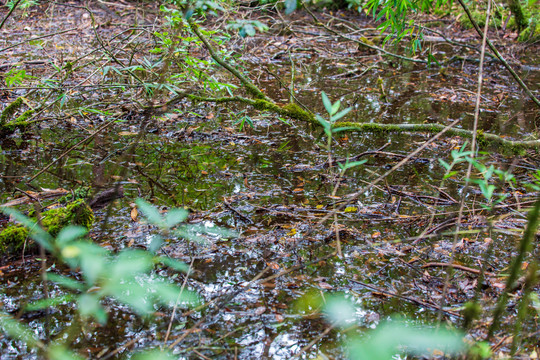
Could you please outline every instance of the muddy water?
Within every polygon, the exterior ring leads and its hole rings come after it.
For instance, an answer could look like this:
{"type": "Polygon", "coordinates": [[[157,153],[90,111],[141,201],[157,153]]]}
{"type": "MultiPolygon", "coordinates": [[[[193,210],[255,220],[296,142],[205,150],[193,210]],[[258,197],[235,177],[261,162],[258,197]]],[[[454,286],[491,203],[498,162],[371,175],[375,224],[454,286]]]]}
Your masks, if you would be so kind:
{"type": "MultiPolygon", "coordinates": [[[[370,157],[364,166],[350,170],[343,176],[335,197],[330,197],[335,185],[335,170],[321,167],[328,157],[320,131],[298,123],[288,125],[272,115],[249,113],[255,125],[241,130],[232,115],[240,109],[196,106],[175,113],[173,118],[157,119],[132,153],[130,144],[139,129],[131,123],[119,123],[45,172],[34,185],[44,188],[75,188],[83,184],[102,190],[121,180],[126,196],[97,214],[98,222],[91,234],[93,240],[114,251],[127,247],[145,248],[154,229],[131,218],[132,201],[141,196],[163,209],[181,206],[191,209],[190,222],[234,228],[241,236],[233,239],[208,238],[201,245],[170,237],[164,253],[189,263],[194,255],[194,272],[188,285],[207,301],[239,288],[272,262],[276,271],[326,255],[336,247],[330,224],[316,225],[338,198],[353,193],[388,169],[427,139],[424,135],[399,136],[395,135],[351,134],[336,137],[332,156],[342,159],[392,143],[383,150],[391,155],[370,157]]],[[[415,235],[428,225],[429,210],[454,211],[456,206],[433,206],[388,192],[390,185],[396,190],[434,196],[444,173],[436,159],[449,160],[448,152],[461,144],[457,139],[444,139],[390,176],[386,183],[362,195],[349,212],[339,214],[345,257],[321,262],[240,293],[219,311],[208,309],[175,319],[172,338],[178,337],[206,314],[205,330],[191,334],[174,351],[182,358],[191,358],[194,349],[211,358],[288,359],[329,326],[321,317],[300,313],[294,304],[308,291],[342,292],[355,302],[361,332],[369,329],[396,312],[416,323],[434,321],[437,311],[365,288],[360,282],[437,303],[444,275],[434,269],[429,276],[415,261],[445,261],[451,246],[449,237],[432,247],[424,242],[418,251],[397,242],[415,235]]],[[[351,65],[317,61],[296,71],[295,94],[304,105],[322,112],[320,90],[354,108],[350,118],[364,121],[396,123],[434,122],[447,123],[459,118],[468,127],[472,118],[476,75],[471,64],[463,64],[463,71],[456,68],[426,70],[415,66],[376,66],[360,77],[351,65]]],[[[42,129],[38,135],[16,136],[1,143],[0,192],[4,201],[24,180],[53,161],[86,135],[79,125],[66,122],[42,129]]],[[[112,321],[103,327],[90,325],[72,341],[73,348],[95,359],[136,338],[136,348],[161,346],[171,312],[159,308],[154,319],[141,319],[114,302],[107,304],[112,321]]],[[[498,85],[485,89],[486,106],[481,115],[482,130],[513,136],[536,129],[539,114],[514,88],[498,85]]],[[[38,258],[28,255],[24,264],[7,258],[3,269],[0,301],[5,311],[15,313],[24,302],[41,298],[38,258]]],[[[70,303],[53,308],[49,325],[53,334],[61,334],[76,320],[70,303]]],[[[347,336],[332,332],[307,353],[342,357],[340,341],[347,336]]],[[[503,269],[507,264],[507,251],[517,237],[499,233],[494,251],[493,269],[503,269]]],[[[23,344],[2,336],[0,343],[2,358],[35,358],[23,344]]],[[[458,255],[459,261],[472,266],[484,248],[481,240],[464,241],[458,255]]],[[[452,291],[449,311],[471,296],[473,278],[463,277],[452,291]]],[[[23,321],[39,334],[44,333],[45,317],[40,313],[28,315],[23,321]]],[[[462,179],[450,179],[446,185],[450,197],[459,197],[462,179]]],[[[268,94],[286,99],[288,94],[280,88],[267,87],[268,94]]],[[[102,120],[91,116],[86,125],[100,126],[102,120]]],[[[482,228],[482,222],[469,221],[469,229],[482,228]]],[[[496,71],[497,85],[507,76],[496,71]]],[[[519,176],[527,177],[529,169],[519,168],[519,176]]],[[[61,295],[64,290],[52,286],[51,293],[61,295]]],[[[509,159],[489,158],[507,164],[509,159]]],[[[449,315],[449,320],[458,323],[458,319],[449,315]]]]}

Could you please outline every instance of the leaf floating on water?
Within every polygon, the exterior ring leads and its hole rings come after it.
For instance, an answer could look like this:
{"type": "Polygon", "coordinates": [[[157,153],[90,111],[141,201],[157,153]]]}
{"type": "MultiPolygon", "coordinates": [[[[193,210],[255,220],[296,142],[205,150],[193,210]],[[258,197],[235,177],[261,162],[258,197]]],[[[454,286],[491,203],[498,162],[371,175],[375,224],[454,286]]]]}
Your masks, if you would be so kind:
{"type": "Polygon", "coordinates": [[[345,213],[357,212],[358,210],[358,208],[353,206],[348,206],[350,207],[346,207],[344,210],[345,213]]]}

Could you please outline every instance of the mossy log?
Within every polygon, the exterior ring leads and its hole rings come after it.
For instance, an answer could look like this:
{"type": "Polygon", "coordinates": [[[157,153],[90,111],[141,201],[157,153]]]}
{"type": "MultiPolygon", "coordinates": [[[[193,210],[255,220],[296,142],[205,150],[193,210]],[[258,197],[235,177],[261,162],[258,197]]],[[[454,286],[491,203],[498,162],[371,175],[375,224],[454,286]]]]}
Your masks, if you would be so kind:
{"type": "MultiPolygon", "coordinates": [[[[44,229],[48,231],[50,235],[54,237],[59,233],[61,229],[69,225],[79,225],[90,229],[95,220],[93,211],[86,203],[83,199],[79,199],[67,204],[67,206],[46,211],[41,214],[41,222],[44,229]]],[[[8,226],[0,232],[0,252],[5,253],[15,252],[22,249],[25,243],[29,238],[29,229],[18,224],[8,226]]]]}

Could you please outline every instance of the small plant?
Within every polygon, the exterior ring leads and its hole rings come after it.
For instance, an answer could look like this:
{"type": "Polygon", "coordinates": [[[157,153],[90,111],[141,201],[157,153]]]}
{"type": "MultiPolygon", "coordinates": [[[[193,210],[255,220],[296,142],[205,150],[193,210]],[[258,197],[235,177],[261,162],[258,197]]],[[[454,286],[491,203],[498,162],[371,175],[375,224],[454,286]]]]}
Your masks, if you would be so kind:
{"type": "Polygon", "coordinates": [[[469,179],[470,182],[477,185],[488,204],[481,204],[486,210],[490,210],[496,205],[502,202],[508,195],[504,194],[500,195],[495,201],[492,200],[496,186],[492,182],[496,175],[500,183],[503,184],[509,183],[512,187],[516,182],[515,177],[507,171],[496,169],[492,164],[488,167],[478,158],[472,158],[472,151],[467,151],[465,150],[468,144],[466,141],[459,150],[451,150],[452,163],[448,164],[445,160],[439,159],[439,163],[445,168],[446,172],[443,178],[445,180],[459,173],[454,168],[458,163],[469,162],[478,170],[481,177],[477,178],[469,179]]]}
{"type": "MultiPolygon", "coordinates": [[[[16,210],[8,208],[2,210],[26,227],[29,232],[29,236],[51,254],[58,262],[53,268],[66,265],[74,271],[80,272],[81,276],[75,278],[48,271],[45,278],[65,289],[64,294],[50,298],[46,297],[26,306],[23,310],[28,311],[40,310],[68,302],[75,306],[82,324],[96,321],[103,325],[108,321],[108,314],[103,302],[112,300],[126,305],[139,316],[150,316],[162,306],[171,307],[179,305],[192,306],[199,301],[196,293],[182,288],[167,278],[156,274],[153,270],[156,266],[167,267],[174,271],[185,272],[189,269],[183,262],[156,254],[163,243],[161,235],[154,235],[148,250],[124,249],[115,254],[105,249],[86,238],[87,229],[79,226],[69,226],[61,230],[57,236],[53,237],[32,220],[16,210]]],[[[187,218],[187,211],[183,209],[172,209],[165,215],[161,215],[157,209],[140,198],[135,202],[150,224],[155,225],[163,232],[192,240],[198,240],[200,234],[209,233],[229,236],[231,233],[222,229],[182,224],[187,218]]],[[[34,350],[52,359],[76,359],[80,358],[68,349],[69,345],[63,342],[64,338],[53,338],[47,346],[34,334],[33,330],[4,313],[0,313],[0,328],[4,333],[21,341],[34,350]]],[[[142,354],[140,359],[167,359],[169,354],[160,352],[151,357],[142,354]]],[[[68,329],[69,332],[80,331],[76,329],[68,329]]]]}
{"type": "Polygon", "coordinates": [[[349,127],[343,127],[335,128],[334,125],[336,121],[344,117],[347,113],[351,111],[351,108],[347,108],[341,111],[339,111],[341,104],[339,100],[332,104],[325,92],[323,91],[321,95],[322,96],[323,104],[328,114],[328,120],[323,118],[319,115],[316,115],[316,119],[321,125],[327,137],[327,142],[326,146],[328,151],[330,151],[332,143],[332,139],[333,135],[339,132],[344,131],[350,129],[349,127]]]}
{"type": "Polygon", "coordinates": [[[18,1],[16,0],[9,0],[6,4],[6,5],[10,10],[15,6],[23,10],[23,16],[26,16],[26,10],[40,3],[36,0],[23,0],[17,5],[18,1]]]}
{"type": "Polygon", "coordinates": [[[253,128],[254,126],[253,120],[249,116],[245,114],[246,110],[244,110],[239,113],[239,117],[235,120],[234,119],[234,124],[237,125],[238,123],[238,130],[241,131],[243,130],[245,125],[250,126],[248,127],[253,128]]]}
{"type": "Polygon", "coordinates": [[[23,69],[20,70],[12,69],[5,74],[5,83],[8,88],[13,86],[14,84],[18,85],[22,84],[24,80],[30,79],[34,79],[34,77],[27,75],[25,70],[23,69]]]}

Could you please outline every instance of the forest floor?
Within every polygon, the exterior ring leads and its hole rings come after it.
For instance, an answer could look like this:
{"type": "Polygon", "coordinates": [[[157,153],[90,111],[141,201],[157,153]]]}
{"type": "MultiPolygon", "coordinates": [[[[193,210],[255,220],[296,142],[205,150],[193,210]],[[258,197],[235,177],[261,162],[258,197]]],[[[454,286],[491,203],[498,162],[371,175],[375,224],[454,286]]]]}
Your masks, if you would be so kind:
{"type": "MultiPolygon", "coordinates": [[[[24,109],[35,108],[32,127],[0,137],[0,203],[41,195],[52,188],[72,190],[89,185],[95,194],[122,185],[123,197],[95,210],[96,222],[89,234],[93,241],[108,250],[147,249],[157,229],[143,220],[134,202],[143,197],[164,213],[179,207],[190,209],[188,225],[235,230],[235,237],[198,233],[200,241],[190,242],[167,233],[160,254],[191,264],[188,276],[163,268],[156,272],[198,293],[204,306],[173,311],[159,308],[151,319],[138,317],[128,307],[108,299],[108,324],[89,323],[72,342],[71,348],[87,358],[126,356],[139,349],[169,345],[182,358],[242,359],[345,358],[347,341],[364,336],[392,317],[401,316],[408,325],[463,327],[465,303],[476,300],[482,313],[465,328],[467,343],[479,343],[488,337],[494,307],[507,288],[508,272],[528,222],[526,216],[540,193],[540,157],[534,148],[515,156],[493,147],[481,149],[471,180],[466,186],[467,163],[456,158],[467,140],[456,136],[433,138],[433,134],[348,132],[335,133],[329,150],[324,132],[317,126],[234,102],[203,102],[186,99],[166,104],[177,93],[188,90],[198,94],[245,95],[239,80],[212,61],[207,50],[186,27],[171,27],[174,14],[161,12],[156,2],[46,2],[14,13],[0,31],[0,111],[19,97],[25,97],[24,109]],[[339,329],[315,306],[338,294],[345,296],[353,309],[348,330],[339,329]],[[344,172],[334,164],[351,159],[367,161],[344,172]],[[182,51],[162,51],[170,38],[182,51]],[[455,165],[448,177],[439,160],[455,165]],[[514,180],[500,181],[498,174],[511,174],[514,180]],[[493,197],[484,196],[493,185],[493,197]]],[[[381,35],[364,13],[323,10],[313,13],[325,27],[319,25],[302,9],[288,16],[270,7],[252,8],[246,6],[200,23],[222,55],[278,105],[293,101],[314,113],[327,117],[321,94],[352,109],[345,117],[351,121],[390,124],[440,124],[472,129],[478,77],[478,35],[449,16],[424,18],[438,32],[427,32],[423,50],[412,56],[404,45],[385,47],[388,51],[413,60],[424,60],[428,50],[441,66],[405,60],[359,45],[355,40],[381,46],[381,35]],[[268,26],[268,31],[244,38],[226,26],[233,19],[255,19],[268,26]]],[[[42,256],[27,248],[2,255],[0,266],[0,305],[39,334],[49,332],[59,339],[75,318],[74,303],[59,303],[50,314],[18,311],[27,303],[43,299],[42,256]]],[[[497,60],[486,57],[479,123],[480,131],[515,139],[537,139],[540,113],[497,60]]],[[[523,275],[537,264],[538,233],[533,250],[521,263],[522,274],[510,295],[496,332],[486,342],[493,358],[538,358],[539,284],[527,288],[523,275]]],[[[515,33],[498,30],[489,36],[536,96],[540,95],[540,62],[538,44],[515,44],[515,33]]],[[[0,334],[1,359],[36,358],[36,352],[20,342],[0,334]]],[[[46,259],[48,271],[77,278],[77,273],[60,264],[51,256],[46,259]]],[[[59,285],[49,284],[49,294],[62,295],[68,291],[59,285]]],[[[8,226],[9,217],[0,215],[0,226],[8,226]]],[[[444,354],[433,350],[430,358],[444,358],[444,354]]],[[[42,206],[56,202],[44,199],[42,206]]]]}

